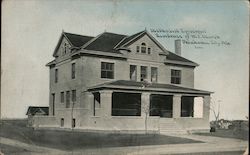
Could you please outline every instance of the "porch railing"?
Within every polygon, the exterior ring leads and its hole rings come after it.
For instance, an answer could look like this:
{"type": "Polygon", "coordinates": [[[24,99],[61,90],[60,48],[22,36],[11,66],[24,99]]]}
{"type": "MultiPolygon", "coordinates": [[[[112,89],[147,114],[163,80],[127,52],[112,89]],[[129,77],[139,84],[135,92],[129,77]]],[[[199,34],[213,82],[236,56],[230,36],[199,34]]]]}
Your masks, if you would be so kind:
{"type": "Polygon", "coordinates": [[[112,116],[140,116],[140,110],[138,109],[125,109],[113,108],[112,111],[112,116]]]}

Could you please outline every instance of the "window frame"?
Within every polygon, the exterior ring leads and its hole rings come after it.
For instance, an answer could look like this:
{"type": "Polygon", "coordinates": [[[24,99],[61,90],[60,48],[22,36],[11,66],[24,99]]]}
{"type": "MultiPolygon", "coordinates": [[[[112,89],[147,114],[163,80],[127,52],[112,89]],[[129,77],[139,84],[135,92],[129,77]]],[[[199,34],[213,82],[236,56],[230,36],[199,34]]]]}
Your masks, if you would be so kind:
{"type": "Polygon", "coordinates": [[[71,66],[71,78],[74,79],[75,79],[76,75],[76,63],[72,63],[71,66]]]}
{"type": "Polygon", "coordinates": [[[60,123],[61,127],[64,127],[64,118],[61,118],[60,123]]]}
{"type": "Polygon", "coordinates": [[[76,90],[72,90],[71,92],[72,92],[71,96],[71,100],[74,104],[76,101],[76,90]]]}
{"type": "Polygon", "coordinates": [[[143,81],[148,78],[148,74],[147,76],[148,72],[148,67],[146,66],[140,66],[140,81],[143,81]],[[145,73],[142,72],[143,68],[145,68],[145,73]],[[142,76],[145,75],[145,76],[143,79],[142,76]],[[142,73],[143,73],[143,74],[142,75],[142,73]]]}
{"type": "Polygon", "coordinates": [[[54,82],[57,83],[58,83],[58,67],[57,69],[56,67],[55,71],[54,75],[55,73],[54,78],[54,82]]]}
{"type": "Polygon", "coordinates": [[[158,67],[151,67],[151,82],[156,83],[158,82],[158,67]],[[154,77],[153,72],[154,68],[156,72],[155,71],[156,75],[156,79],[157,80],[153,81],[153,75],[154,77]]]}
{"type": "Polygon", "coordinates": [[[70,108],[70,91],[66,91],[66,108],[70,108]]]}
{"type": "Polygon", "coordinates": [[[182,73],[180,69],[171,69],[171,83],[174,84],[181,84],[182,73]],[[179,74],[176,74],[177,73],[179,74]]]}
{"type": "Polygon", "coordinates": [[[61,92],[60,95],[60,99],[61,103],[64,103],[65,99],[65,95],[64,92],[61,92]]]}
{"type": "Polygon", "coordinates": [[[147,47],[146,43],[142,42],[144,43],[141,43],[141,48],[140,49],[142,54],[147,54],[147,47]]]}
{"type": "Polygon", "coordinates": [[[130,68],[130,80],[135,81],[137,81],[137,65],[128,65],[130,66],[129,70],[130,68]],[[133,73],[131,71],[131,67],[135,67],[135,71],[134,69],[135,73],[134,72],[135,76],[133,80],[132,77],[133,73]]]}
{"type": "Polygon", "coordinates": [[[101,64],[101,78],[104,79],[114,79],[115,69],[115,63],[113,62],[108,62],[102,61],[101,64]],[[109,77],[109,74],[111,74],[111,77],[109,77]]]}

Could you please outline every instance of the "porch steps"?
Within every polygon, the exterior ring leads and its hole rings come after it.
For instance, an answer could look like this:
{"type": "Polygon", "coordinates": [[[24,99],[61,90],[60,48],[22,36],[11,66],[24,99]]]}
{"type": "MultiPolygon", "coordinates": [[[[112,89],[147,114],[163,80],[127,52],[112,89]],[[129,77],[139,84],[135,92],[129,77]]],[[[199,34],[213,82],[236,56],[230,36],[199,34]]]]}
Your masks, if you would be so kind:
{"type": "Polygon", "coordinates": [[[160,119],[159,129],[161,134],[165,134],[169,135],[176,134],[188,134],[188,132],[179,125],[172,119],[160,119]]]}

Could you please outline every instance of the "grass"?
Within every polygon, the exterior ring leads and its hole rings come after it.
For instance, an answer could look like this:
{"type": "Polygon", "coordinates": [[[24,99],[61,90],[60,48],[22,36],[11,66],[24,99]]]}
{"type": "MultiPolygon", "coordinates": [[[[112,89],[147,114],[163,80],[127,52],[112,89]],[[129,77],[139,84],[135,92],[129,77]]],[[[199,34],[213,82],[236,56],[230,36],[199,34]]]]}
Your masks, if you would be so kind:
{"type": "Polygon", "coordinates": [[[244,151],[223,151],[221,152],[205,152],[191,153],[177,154],[174,155],[243,155],[244,151]]]}
{"type": "Polygon", "coordinates": [[[196,143],[200,143],[202,142],[189,139],[162,135],[156,134],[118,134],[102,133],[86,132],[64,131],[40,130],[34,130],[31,128],[26,127],[26,121],[15,120],[9,121],[0,121],[0,136],[13,139],[24,142],[30,144],[34,144],[39,146],[50,147],[63,150],[73,150],[89,148],[97,148],[112,147],[135,146],[152,145],[175,144],[196,143]]]}
{"type": "Polygon", "coordinates": [[[217,129],[216,132],[206,133],[201,133],[198,135],[213,136],[219,137],[230,138],[234,138],[244,140],[248,140],[249,138],[249,130],[247,129],[239,129],[235,128],[237,129],[217,129]]]}
{"type": "Polygon", "coordinates": [[[30,151],[23,148],[16,147],[8,145],[2,144],[0,142],[0,152],[1,152],[7,155],[9,154],[26,153],[24,154],[32,153],[30,151]]]}

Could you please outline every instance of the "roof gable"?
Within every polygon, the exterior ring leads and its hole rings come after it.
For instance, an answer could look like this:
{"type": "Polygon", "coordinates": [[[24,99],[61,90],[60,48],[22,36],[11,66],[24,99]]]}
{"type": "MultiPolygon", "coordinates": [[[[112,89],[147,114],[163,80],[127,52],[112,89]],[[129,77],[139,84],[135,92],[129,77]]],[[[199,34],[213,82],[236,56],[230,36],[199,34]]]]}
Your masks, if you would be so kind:
{"type": "Polygon", "coordinates": [[[38,114],[43,115],[48,115],[49,113],[49,107],[41,107],[29,106],[28,110],[27,111],[26,115],[34,115],[38,114]]]}
{"type": "Polygon", "coordinates": [[[63,32],[62,33],[60,37],[56,47],[53,54],[54,58],[56,56],[58,49],[60,46],[63,39],[64,37],[67,40],[72,47],[80,47],[87,43],[87,42],[93,38],[95,38],[90,36],[85,36],[71,33],[63,32]]]}

